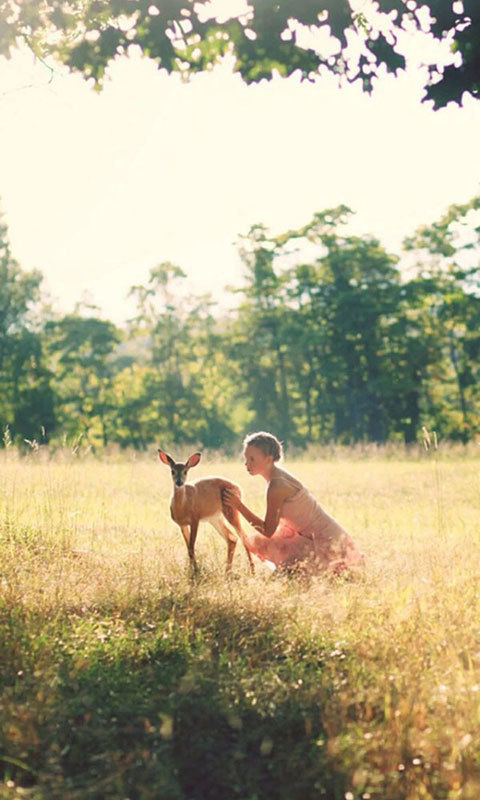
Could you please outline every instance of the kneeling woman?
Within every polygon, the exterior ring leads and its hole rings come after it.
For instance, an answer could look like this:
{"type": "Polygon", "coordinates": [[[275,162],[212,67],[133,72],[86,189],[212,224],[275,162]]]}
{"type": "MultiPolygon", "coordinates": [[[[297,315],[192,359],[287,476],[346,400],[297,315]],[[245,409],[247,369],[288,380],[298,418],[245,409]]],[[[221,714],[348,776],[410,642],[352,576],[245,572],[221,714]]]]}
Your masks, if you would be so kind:
{"type": "Polygon", "coordinates": [[[363,564],[364,557],[348,533],[330,516],[324,511],[310,492],[298,479],[277,465],[283,454],[281,444],[275,436],[266,432],[259,432],[248,435],[244,441],[245,466],[250,475],[260,475],[267,481],[265,521],[256,515],[230,490],[225,490],[224,499],[226,503],[236,508],[257,531],[246,535],[246,544],[250,551],[261,559],[279,567],[289,568],[299,563],[319,571],[325,571],[335,574],[363,564]]]}

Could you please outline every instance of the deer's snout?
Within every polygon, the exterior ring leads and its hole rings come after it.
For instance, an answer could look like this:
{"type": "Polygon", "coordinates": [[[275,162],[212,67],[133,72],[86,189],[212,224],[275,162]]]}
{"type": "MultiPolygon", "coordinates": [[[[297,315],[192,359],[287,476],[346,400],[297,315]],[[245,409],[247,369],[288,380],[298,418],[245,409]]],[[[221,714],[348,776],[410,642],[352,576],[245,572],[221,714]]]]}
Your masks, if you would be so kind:
{"type": "Polygon", "coordinates": [[[186,481],[186,473],[184,469],[180,470],[178,469],[176,470],[172,470],[172,474],[174,483],[177,487],[180,487],[184,485],[186,481]]]}

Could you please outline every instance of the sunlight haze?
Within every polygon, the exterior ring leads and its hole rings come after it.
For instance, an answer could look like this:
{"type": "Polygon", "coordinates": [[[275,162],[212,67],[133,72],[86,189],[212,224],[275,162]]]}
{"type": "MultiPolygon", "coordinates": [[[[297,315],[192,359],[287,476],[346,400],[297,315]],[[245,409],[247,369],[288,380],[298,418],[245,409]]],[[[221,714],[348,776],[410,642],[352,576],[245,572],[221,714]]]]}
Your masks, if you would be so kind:
{"type": "Polygon", "coordinates": [[[155,64],[138,56],[118,60],[110,68],[103,92],[95,93],[80,76],[68,74],[63,67],[35,61],[32,53],[17,52],[11,60],[0,59],[0,207],[8,227],[13,254],[24,269],[39,268],[45,276],[45,286],[60,311],[70,311],[87,291],[106,317],[120,323],[134,314],[133,302],[125,298],[131,285],[147,282],[150,268],[169,259],[187,272],[186,290],[196,293],[210,292],[223,304],[230,302],[223,287],[242,283],[242,268],[234,242],[255,223],[264,223],[274,234],[307,223],[315,212],[344,202],[355,212],[349,231],[375,234],[389,250],[399,254],[403,238],[421,224],[435,221],[451,203],[465,202],[479,191],[480,104],[468,97],[463,108],[451,105],[436,112],[421,102],[422,88],[417,68],[397,78],[383,78],[370,98],[357,85],[340,87],[332,76],[319,79],[316,84],[302,84],[295,76],[246,87],[227,63],[186,83],[157,70],[155,64]]]}

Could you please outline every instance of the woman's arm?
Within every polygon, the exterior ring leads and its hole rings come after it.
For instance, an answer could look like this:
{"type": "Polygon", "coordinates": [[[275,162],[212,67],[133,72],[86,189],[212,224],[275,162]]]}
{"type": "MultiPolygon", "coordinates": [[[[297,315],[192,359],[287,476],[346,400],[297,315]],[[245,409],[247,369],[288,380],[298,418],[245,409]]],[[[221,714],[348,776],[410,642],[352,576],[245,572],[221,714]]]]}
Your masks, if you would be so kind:
{"type": "Polygon", "coordinates": [[[275,484],[271,483],[268,485],[266,499],[267,503],[263,534],[267,537],[271,537],[277,528],[280,515],[280,510],[284,500],[291,495],[291,490],[280,482],[275,481],[275,484]]]}
{"type": "Polygon", "coordinates": [[[248,522],[256,529],[262,533],[264,532],[264,521],[259,517],[244,504],[237,493],[231,489],[225,487],[222,491],[222,499],[225,503],[225,504],[237,509],[248,522]]]}
{"type": "Polygon", "coordinates": [[[228,488],[223,489],[222,496],[226,504],[236,508],[249,523],[258,531],[268,538],[272,536],[277,527],[280,514],[280,510],[283,500],[291,494],[291,490],[287,487],[280,485],[273,486],[270,484],[267,490],[267,503],[265,520],[263,520],[251,511],[241,500],[238,495],[228,488]]]}
{"type": "Polygon", "coordinates": [[[247,507],[238,497],[238,503],[236,506],[238,510],[247,521],[250,525],[263,534],[264,532],[264,521],[247,507]]]}

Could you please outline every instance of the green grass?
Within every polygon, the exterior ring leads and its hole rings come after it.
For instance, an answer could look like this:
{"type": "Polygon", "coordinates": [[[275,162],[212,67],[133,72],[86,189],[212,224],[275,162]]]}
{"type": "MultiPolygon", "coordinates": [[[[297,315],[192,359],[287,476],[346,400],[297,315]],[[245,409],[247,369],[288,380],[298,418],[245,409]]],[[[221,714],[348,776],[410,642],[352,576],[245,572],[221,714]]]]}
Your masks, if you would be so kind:
{"type": "MultiPolygon", "coordinates": [[[[286,463],[316,494],[322,505],[350,531],[367,556],[365,577],[354,581],[276,578],[262,564],[251,578],[242,546],[237,548],[232,579],[223,577],[227,550],[219,536],[206,525],[200,529],[197,551],[200,573],[193,583],[188,578],[186,547],[168,512],[170,481],[169,472],[152,459],[129,456],[98,460],[78,454],[34,452],[22,459],[11,448],[0,455],[0,800],[26,797],[34,800],[69,799],[242,800],[361,800],[476,800],[480,795],[480,466],[479,451],[416,454],[335,451],[317,461],[286,463]]],[[[239,463],[201,463],[195,475],[222,474],[241,483],[247,504],[262,513],[264,481],[248,477],[239,463]]]]}

